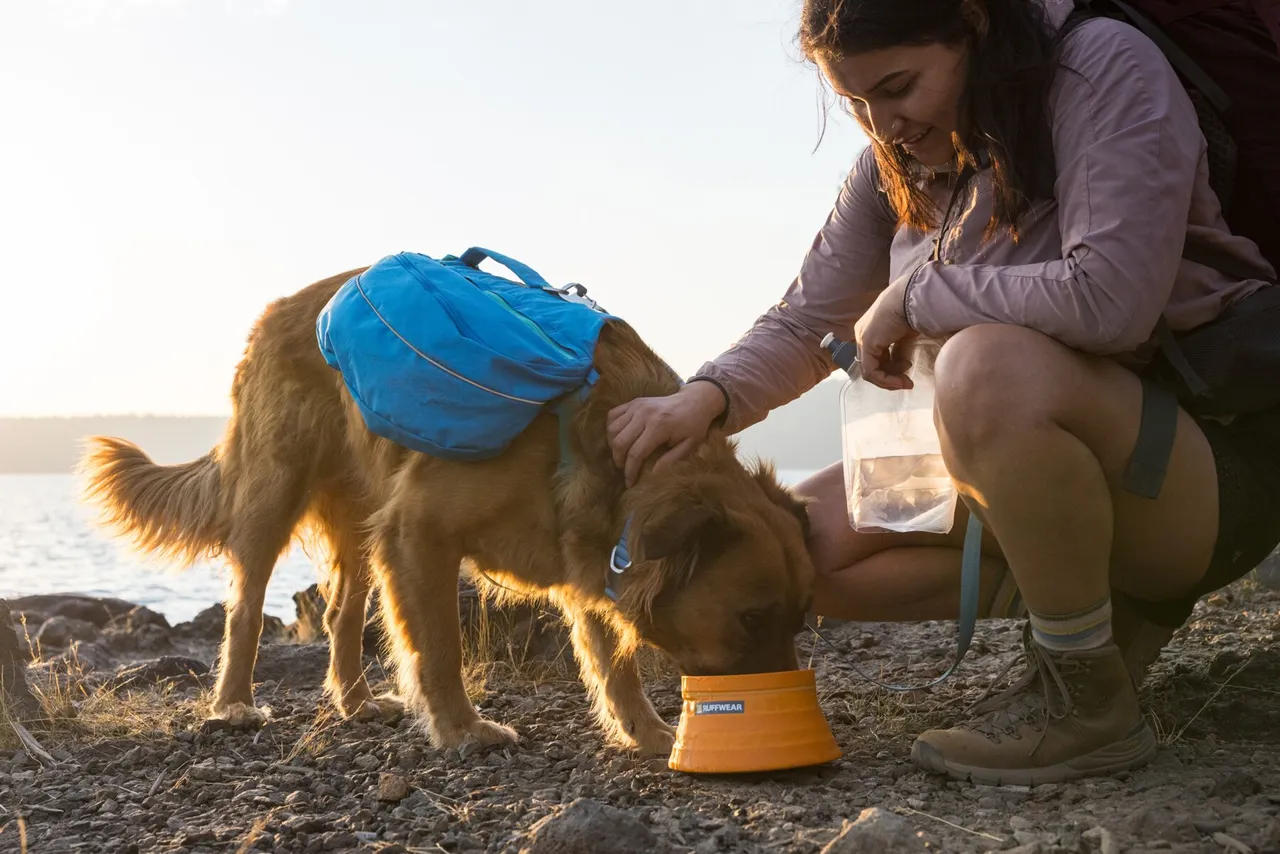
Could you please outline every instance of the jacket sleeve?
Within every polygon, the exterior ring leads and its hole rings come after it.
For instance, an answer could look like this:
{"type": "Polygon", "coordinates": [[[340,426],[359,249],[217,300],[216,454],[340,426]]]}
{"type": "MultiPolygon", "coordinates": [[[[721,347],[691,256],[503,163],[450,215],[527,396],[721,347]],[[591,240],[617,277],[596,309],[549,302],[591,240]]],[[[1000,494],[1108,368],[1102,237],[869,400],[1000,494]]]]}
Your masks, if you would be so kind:
{"type": "Polygon", "coordinates": [[[702,366],[690,380],[711,380],[724,392],[728,405],[722,421],[725,430],[733,434],[763,419],[770,411],[793,400],[831,374],[835,367],[820,342],[829,331],[846,338],[852,336],[854,325],[888,283],[890,248],[897,221],[881,191],[872,149],[868,146],[860,155],[842,187],[833,209],[806,254],[799,272],[777,304],[768,309],[728,351],[702,366]]]}
{"type": "Polygon", "coordinates": [[[1188,96],[1158,48],[1135,29],[1113,20],[1086,21],[1069,37],[1051,93],[1050,110],[1057,177],[1055,187],[1062,247],[1060,259],[1017,267],[926,263],[908,281],[904,303],[909,324],[925,336],[940,337],[978,323],[1008,323],[1036,329],[1076,349],[1102,354],[1129,353],[1148,340],[1170,296],[1179,265],[1204,140],[1188,96]]]}

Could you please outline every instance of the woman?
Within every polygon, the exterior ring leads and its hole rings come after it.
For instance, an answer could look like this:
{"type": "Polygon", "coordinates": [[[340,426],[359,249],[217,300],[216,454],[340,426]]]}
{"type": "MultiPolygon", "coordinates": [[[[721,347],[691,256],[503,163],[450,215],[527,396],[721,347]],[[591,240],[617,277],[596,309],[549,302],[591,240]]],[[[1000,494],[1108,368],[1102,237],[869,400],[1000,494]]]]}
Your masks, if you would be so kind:
{"type": "Polygon", "coordinates": [[[797,488],[812,499],[815,612],[855,620],[955,618],[960,537],[972,508],[985,525],[984,594],[989,613],[1007,614],[999,576],[1007,569],[1028,613],[1027,672],[976,719],[919,736],[912,757],[926,769],[987,782],[1036,783],[1118,772],[1149,762],[1157,743],[1142,716],[1124,653],[1139,673],[1150,656],[1134,651],[1145,623],[1133,609],[1164,623],[1161,643],[1186,619],[1196,598],[1245,574],[1280,540],[1280,519],[1270,497],[1280,484],[1280,412],[1270,411],[1222,424],[1180,411],[1165,480],[1154,500],[1121,488],[1142,418],[1143,386],[1138,374],[1161,316],[1175,332],[1212,320],[1224,306],[1269,285],[1182,261],[1180,236],[1192,234],[1271,278],[1275,273],[1251,241],[1229,234],[1208,181],[1205,146],[1190,99],[1157,47],[1135,29],[1105,18],[1065,24],[1069,8],[1016,0],[805,0],[800,45],[870,137],[787,294],[743,338],[670,397],[639,399],[610,413],[610,441],[629,484],[650,464],[666,466],[695,448],[713,425],[735,433],[806,391],[833,371],[819,341],[829,331],[856,338],[867,380],[887,389],[903,388],[903,364],[894,349],[918,335],[946,340],[937,363],[936,420],[947,466],[965,499],[951,535],[858,534],[849,527],[838,463],[797,488]]]}

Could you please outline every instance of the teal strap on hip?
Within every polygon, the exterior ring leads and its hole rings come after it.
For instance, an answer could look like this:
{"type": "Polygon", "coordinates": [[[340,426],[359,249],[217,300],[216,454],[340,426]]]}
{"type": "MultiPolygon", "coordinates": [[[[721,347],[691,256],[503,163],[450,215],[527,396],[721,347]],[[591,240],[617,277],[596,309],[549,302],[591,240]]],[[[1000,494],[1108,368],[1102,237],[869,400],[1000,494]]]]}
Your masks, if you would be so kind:
{"type": "MultiPolygon", "coordinates": [[[[901,685],[885,683],[866,675],[854,664],[850,663],[856,673],[865,680],[889,690],[902,692],[927,689],[943,682],[953,674],[967,653],[975,631],[979,603],[981,576],[981,546],[983,527],[976,514],[970,512],[963,548],[961,566],[961,592],[959,622],[957,633],[957,649],[954,661],[946,671],[934,680],[921,685],[901,685]]],[[[808,626],[820,639],[827,640],[814,627],[808,626]]]]}

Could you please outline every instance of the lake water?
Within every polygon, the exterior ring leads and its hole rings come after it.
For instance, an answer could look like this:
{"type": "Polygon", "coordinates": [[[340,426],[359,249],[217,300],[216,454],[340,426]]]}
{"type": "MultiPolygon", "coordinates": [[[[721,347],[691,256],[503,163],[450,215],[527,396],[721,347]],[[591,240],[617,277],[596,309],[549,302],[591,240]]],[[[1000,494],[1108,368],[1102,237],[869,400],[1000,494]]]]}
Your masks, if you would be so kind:
{"type": "MultiPolygon", "coordinates": [[[[71,593],[115,597],[149,607],[164,614],[172,624],[183,621],[225,597],[226,573],[221,563],[201,563],[184,572],[175,572],[164,564],[132,552],[126,542],[115,540],[91,524],[91,510],[78,500],[73,475],[0,475],[0,598],[49,593],[71,593]]],[[[290,623],[297,617],[291,595],[318,580],[317,570],[302,549],[295,545],[278,563],[268,586],[265,611],[290,623]]],[[[778,473],[785,483],[795,483],[810,472],[783,470],[778,473]]]]}

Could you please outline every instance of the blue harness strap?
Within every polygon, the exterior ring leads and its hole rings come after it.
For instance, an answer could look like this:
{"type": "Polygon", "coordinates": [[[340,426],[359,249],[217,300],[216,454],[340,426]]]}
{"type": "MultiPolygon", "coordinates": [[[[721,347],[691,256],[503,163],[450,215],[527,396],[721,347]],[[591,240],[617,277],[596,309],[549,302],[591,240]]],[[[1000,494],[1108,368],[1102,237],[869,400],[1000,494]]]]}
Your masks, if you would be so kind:
{"type": "Polygon", "coordinates": [[[622,533],[618,542],[611,551],[608,572],[606,577],[605,594],[611,601],[618,602],[620,595],[620,585],[626,571],[632,567],[628,541],[632,518],[629,514],[624,524],[622,533]]]}
{"type": "MultiPolygon", "coordinates": [[[[571,436],[573,419],[580,405],[587,395],[598,376],[593,369],[589,383],[577,391],[564,396],[552,408],[558,419],[559,453],[558,470],[563,474],[571,467],[574,456],[571,436]]],[[[629,543],[629,536],[633,517],[628,514],[619,539],[611,551],[606,574],[605,595],[615,603],[620,599],[623,576],[632,566],[629,543]]]]}

